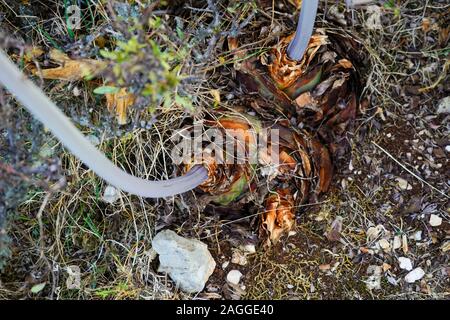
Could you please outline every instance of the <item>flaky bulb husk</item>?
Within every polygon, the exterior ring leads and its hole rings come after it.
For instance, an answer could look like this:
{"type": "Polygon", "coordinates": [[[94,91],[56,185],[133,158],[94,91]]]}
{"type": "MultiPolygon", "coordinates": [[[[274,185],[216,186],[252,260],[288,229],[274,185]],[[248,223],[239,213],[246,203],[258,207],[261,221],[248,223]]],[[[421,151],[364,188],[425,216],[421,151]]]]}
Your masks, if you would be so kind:
{"type": "MultiPolygon", "coordinates": [[[[317,33],[311,37],[308,49],[301,61],[295,61],[290,59],[286,53],[287,47],[295,35],[293,34],[284,38],[271,50],[272,60],[267,66],[271,77],[276,83],[279,89],[283,90],[293,85],[303,74],[322,46],[328,44],[328,38],[325,34],[317,33]]],[[[261,62],[265,65],[264,61],[261,62]]]]}
{"type": "Polygon", "coordinates": [[[277,243],[283,235],[287,235],[291,231],[295,224],[295,202],[291,192],[289,189],[278,189],[275,194],[271,194],[266,198],[265,205],[265,210],[262,216],[262,224],[263,228],[268,234],[267,245],[269,245],[277,243]]]}

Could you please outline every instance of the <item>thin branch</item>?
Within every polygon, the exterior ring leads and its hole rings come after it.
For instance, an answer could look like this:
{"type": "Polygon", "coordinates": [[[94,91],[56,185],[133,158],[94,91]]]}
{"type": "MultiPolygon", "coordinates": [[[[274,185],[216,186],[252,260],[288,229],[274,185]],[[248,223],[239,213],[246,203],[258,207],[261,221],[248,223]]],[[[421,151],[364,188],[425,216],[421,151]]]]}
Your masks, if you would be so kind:
{"type": "Polygon", "coordinates": [[[377,142],[372,141],[372,143],[390,158],[394,161],[405,170],[410,174],[420,181],[428,186],[432,189],[444,196],[450,199],[450,196],[449,196],[442,191],[438,189],[420,177],[409,169],[393,156],[387,151],[376,143],[377,142]]]}

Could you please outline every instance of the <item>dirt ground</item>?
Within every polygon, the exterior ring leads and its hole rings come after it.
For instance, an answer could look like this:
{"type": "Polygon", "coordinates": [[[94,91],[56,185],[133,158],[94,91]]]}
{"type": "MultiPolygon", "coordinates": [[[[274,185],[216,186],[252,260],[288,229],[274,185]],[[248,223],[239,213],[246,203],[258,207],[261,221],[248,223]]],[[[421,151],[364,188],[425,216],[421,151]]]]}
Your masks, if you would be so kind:
{"type": "MultiPolygon", "coordinates": [[[[163,200],[150,200],[124,194],[113,205],[101,200],[106,184],[61,147],[59,143],[9,97],[1,93],[0,192],[0,298],[61,299],[449,299],[450,192],[449,36],[450,5],[447,0],[397,1],[374,1],[374,5],[346,11],[343,1],[321,1],[316,27],[344,30],[363,45],[365,60],[359,71],[362,78],[362,100],[353,130],[346,135],[352,151],[334,163],[335,171],[331,188],[319,201],[298,209],[295,229],[278,244],[266,249],[258,243],[258,217],[236,218],[239,213],[253,214],[254,208],[224,208],[202,207],[194,193],[163,200]],[[193,296],[181,292],[166,275],[159,273],[151,241],[156,232],[167,227],[184,236],[196,238],[208,244],[217,265],[203,292],[193,296]],[[409,284],[404,277],[411,271],[400,268],[399,257],[409,258],[414,269],[421,268],[426,274],[419,280],[409,284]],[[66,284],[72,265],[81,270],[80,289],[70,289],[66,284]],[[233,268],[244,274],[239,285],[227,284],[226,275],[233,268]],[[59,191],[51,191],[48,185],[63,184],[59,191]],[[257,252],[247,252],[243,247],[254,244],[257,252]],[[340,237],[332,236],[337,229],[340,237]]],[[[104,101],[91,92],[98,84],[87,81],[70,82],[52,81],[41,82],[41,87],[114,162],[129,172],[148,178],[163,179],[173,174],[166,143],[171,129],[180,126],[186,116],[197,118],[209,113],[215,100],[211,90],[219,90],[222,104],[229,107],[241,101],[242,92],[237,82],[226,45],[226,36],[238,36],[247,50],[263,51],[294,30],[298,11],[290,1],[171,1],[154,12],[168,28],[175,26],[198,41],[185,60],[193,80],[182,88],[195,98],[195,111],[188,114],[181,108],[151,112],[133,109],[130,123],[119,127],[106,109],[104,101]]],[[[0,45],[19,48],[25,44],[47,48],[59,48],[82,57],[99,58],[98,49],[121,28],[108,15],[107,8],[95,1],[82,1],[88,9],[82,30],[72,37],[63,26],[65,1],[0,1],[0,45]]],[[[129,1],[122,15],[139,16],[139,2],[129,1]]]]}

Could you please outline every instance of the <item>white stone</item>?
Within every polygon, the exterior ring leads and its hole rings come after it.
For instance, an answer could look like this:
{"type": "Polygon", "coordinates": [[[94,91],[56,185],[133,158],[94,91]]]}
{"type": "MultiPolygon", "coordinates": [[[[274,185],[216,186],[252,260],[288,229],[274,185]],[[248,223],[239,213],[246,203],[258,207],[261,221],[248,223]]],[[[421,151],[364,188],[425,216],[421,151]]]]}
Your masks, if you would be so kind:
{"type": "Polygon", "coordinates": [[[154,237],[152,243],[153,248],[159,255],[160,266],[158,271],[167,273],[174,282],[184,291],[189,293],[193,293],[202,291],[207,281],[215,269],[216,263],[208,250],[207,245],[196,239],[188,239],[177,235],[174,231],[168,230],[163,230],[154,237]]]}
{"type": "Polygon", "coordinates": [[[251,254],[256,253],[256,248],[254,244],[247,244],[242,246],[241,245],[242,250],[251,254]]]}
{"type": "Polygon", "coordinates": [[[411,184],[407,183],[409,182],[405,180],[405,179],[397,177],[395,180],[397,181],[397,185],[398,185],[400,189],[405,190],[411,190],[412,188],[411,184]]]}
{"type": "Polygon", "coordinates": [[[404,257],[400,257],[398,258],[399,262],[399,267],[404,270],[411,271],[413,269],[413,265],[412,264],[411,259],[404,257]]]}
{"type": "Polygon", "coordinates": [[[437,113],[440,114],[450,114],[450,95],[449,97],[443,98],[440,102],[438,106],[437,113]]]}
{"type": "Polygon", "coordinates": [[[368,16],[368,17],[365,23],[366,28],[370,30],[379,30],[383,28],[381,22],[381,18],[382,12],[380,7],[376,5],[371,5],[366,8],[368,16]]]}
{"type": "Polygon", "coordinates": [[[248,261],[245,254],[243,253],[239,250],[233,250],[231,262],[235,264],[237,264],[243,266],[247,265],[248,261]]]}
{"type": "Polygon", "coordinates": [[[395,250],[400,248],[402,244],[401,242],[401,238],[399,236],[395,236],[393,242],[393,249],[395,250]]]}
{"type": "Polygon", "coordinates": [[[397,286],[398,284],[397,280],[393,277],[391,276],[387,276],[387,278],[388,282],[392,285],[397,286]]]}
{"type": "Polygon", "coordinates": [[[227,277],[226,278],[229,283],[236,285],[238,285],[242,276],[242,273],[238,270],[231,270],[227,275],[227,277]]]}
{"type": "Polygon", "coordinates": [[[405,281],[409,283],[413,283],[418,280],[422,279],[425,274],[425,273],[422,268],[418,267],[420,268],[416,268],[408,273],[405,277],[405,281]]]}
{"type": "Polygon", "coordinates": [[[434,214],[431,214],[429,222],[430,225],[434,227],[440,226],[442,223],[442,218],[434,214]]]}
{"type": "Polygon", "coordinates": [[[381,288],[381,281],[382,267],[374,265],[370,265],[367,270],[367,273],[369,276],[365,282],[366,284],[367,289],[372,290],[380,290],[381,288]]]}
{"type": "Polygon", "coordinates": [[[376,227],[369,227],[366,233],[368,241],[372,241],[376,239],[384,229],[385,228],[381,225],[377,225],[376,227]]]}
{"type": "Polygon", "coordinates": [[[422,231],[418,230],[420,231],[416,231],[414,234],[414,240],[417,241],[421,241],[422,239],[422,231]]]}
{"type": "Polygon", "coordinates": [[[450,145],[447,145],[445,148],[446,152],[449,152],[450,154],[450,145]]]}
{"type": "Polygon", "coordinates": [[[388,240],[384,239],[380,239],[378,243],[381,249],[386,252],[389,252],[391,248],[391,246],[388,240]]]}
{"type": "Polygon", "coordinates": [[[117,201],[120,197],[120,192],[115,187],[108,185],[105,189],[102,198],[102,200],[108,203],[112,204],[117,201]]]}

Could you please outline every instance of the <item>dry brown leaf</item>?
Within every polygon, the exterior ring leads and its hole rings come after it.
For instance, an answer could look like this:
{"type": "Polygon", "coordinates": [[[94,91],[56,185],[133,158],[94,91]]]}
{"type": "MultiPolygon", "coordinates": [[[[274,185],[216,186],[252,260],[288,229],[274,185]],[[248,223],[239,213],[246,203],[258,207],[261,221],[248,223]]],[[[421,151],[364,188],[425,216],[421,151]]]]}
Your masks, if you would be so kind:
{"type": "MultiPolygon", "coordinates": [[[[244,59],[246,54],[246,50],[239,50],[239,43],[237,38],[233,37],[228,37],[228,45],[230,52],[231,50],[235,58],[240,59],[244,59]]],[[[239,62],[237,62],[236,64],[235,62],[235,66],[239,64],[239,62]]]]}
{"type": "Polygon", "coordinates": [[[348,60],[346,59],[342,59],[338,61],[338,64],[341,66],[345,69],[349,69],[353,68],[353,64],[348,60]]]}
{"type": "Polygon", "coordinates": [[[110,112],[115,112],[117,121],[119,125],[123,125],[127,123],[127,112],[128,108],[134,104],[135,100],[135,96],[128,92],[127,88],[121,88],[117,93],[105,94],[107,101],[107,107],[110,112]]]}
{"type": "Polygon", "coordinates": [[[342,225],[343,218],[341,216],[337,216],[333,222],[332,223],[329,229],[326,234],[327,239],[332,242],[336,242],[340,240],[341,239],[342,225]]]}
{"type": "Polygon", "coordinates": [[[262,226],[265,232],[268,233],[268,238],[267,243],[268,245],[277,243],[282,236],[289,233],[295,225],[294,200],[290,190],[288,189],[278,189],[275,194],[271,194],[266,198],[265,205],[265,210],[262,215],[262,226]]]}
{"type": "Polygon", "coordinates": [[[302,4],[302,0],[289,0],[290,3],[298,9],[300,9],[302,4]]]}
{"type": "Polygon", "coordinates": [[[295,103],[296,103],[298,107],[303,108],[309,105],[316,105],[317,103],[317,102],[312,96],[310,92],[306,92],[302,94],[295,99],[295,103]]]}
{"type": "Polygon", "coordinates": [[[423,18],[422,23],[422,28],[423,32],[428,33],[430,31],[431,27],[431,22],[429,18],[423,18]]]}
{"type": "Polygon", "coordinates": [[[59,65],[60,67],[43,69],[39,70],[35,69],[32,70],[33,74],[41,77],[47,79],[70,81],[75,81],[80,80],[87,76],[97,76],[106,66],[106,62],[92,59],[79,59],[75,60],[70,58],[64,53],[56,49],[52,49],[49,54],[51,61],[59,65]]]}

